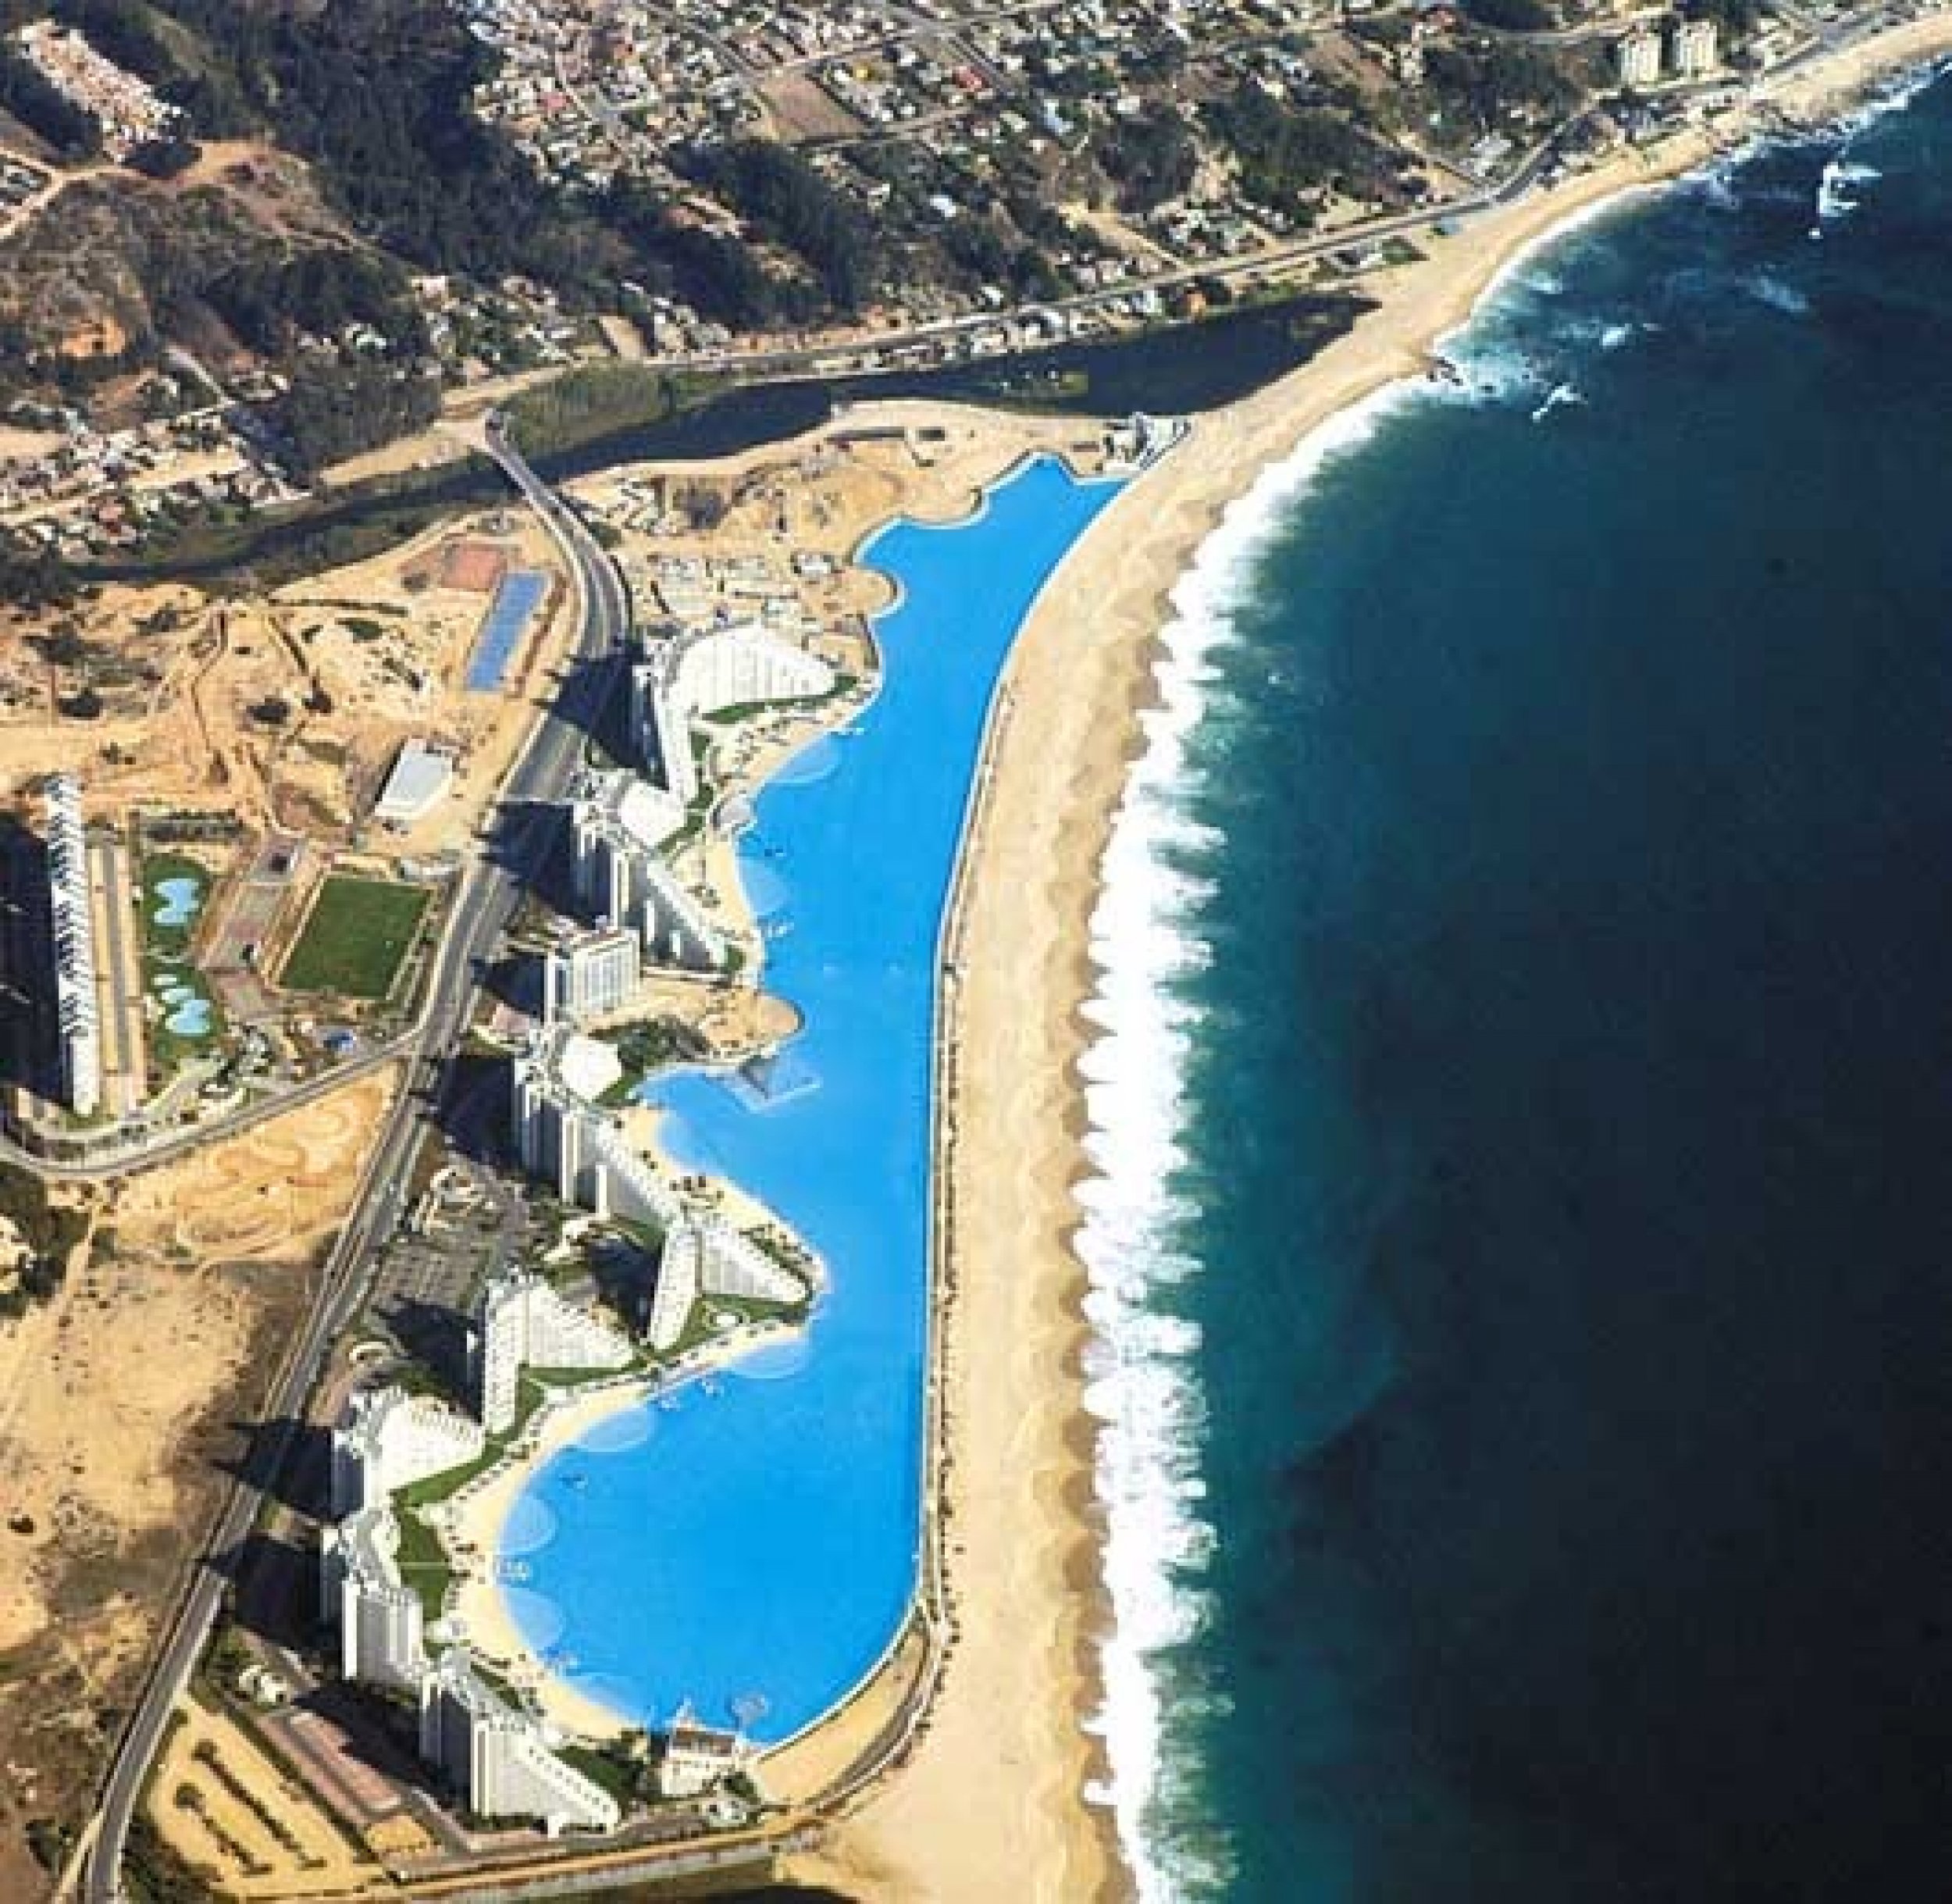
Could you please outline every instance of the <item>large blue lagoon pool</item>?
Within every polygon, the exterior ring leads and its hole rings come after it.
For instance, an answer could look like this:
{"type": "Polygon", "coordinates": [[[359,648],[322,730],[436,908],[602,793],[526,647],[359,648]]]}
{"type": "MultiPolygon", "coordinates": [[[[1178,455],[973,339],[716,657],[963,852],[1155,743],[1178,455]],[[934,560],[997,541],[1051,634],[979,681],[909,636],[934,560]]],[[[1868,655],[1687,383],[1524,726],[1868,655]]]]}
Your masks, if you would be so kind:
{"type": "Polygon", "coordinates": [[[899,585],[900,602],[876,624],[885,667],[881,694],[852,733],[817,741],[762,792],[742,858],[756,906],[784,925],[771,946],[768,985],[800,1007],[806,1026],[787,1050],[795,1089],[767,1101],[705,1074],[676,1076],[656,1091],[679,1161],[731,1178],[772,1206],[825,1260],[832,1284],[803,1341],[757,1353],[715,1379],[604,1423],[541,1468],[508,1521],[501,1550],[520,1580],[503,1588],[525,1641],[583,1692],[635,1723],[657,1723],[686,1698],[709,1722],[742,1718],[762,1742],[787,1738],[839,1702],[874,1666],[896,1631],[917,1574],[928,1307],[930,1056],[937,936],[987,706],[1016,630],[1038,589],[1117,487],[1076,482],[1056,463],[1035,461],[997,488],[979,515],[946,528],[896,523],[874,539],[866,558],[899,585]]]}

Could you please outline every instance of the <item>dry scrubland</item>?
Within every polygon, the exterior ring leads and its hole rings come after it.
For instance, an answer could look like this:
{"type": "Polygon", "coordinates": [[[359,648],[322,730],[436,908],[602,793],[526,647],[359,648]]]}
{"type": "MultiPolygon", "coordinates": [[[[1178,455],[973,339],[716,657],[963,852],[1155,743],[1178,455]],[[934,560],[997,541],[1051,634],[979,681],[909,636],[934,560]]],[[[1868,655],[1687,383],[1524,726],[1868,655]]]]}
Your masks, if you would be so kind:
{"type": "Polygon", "coordinates": [[[30,1899],[45,1884],[23,1842],[30,1820],[76,1820],[105,1763],[115,1718],[127,1706],[177,1571],[192,1554],[226,1474],[243,1454],[270,1371],[312,1291],[315,1264],[343,1216],[357,1166],[391,1082],[377,1077],[171,1168],[86,1194],[91,1228],[57,1294],[0,1328],[0,1899],[30,1899]]]}
{"type": "Polygon", "coordinates": [[[305,833],[319,843],[344,843],[356,833],[401,743],[415,734],[455,747],[464,762],[456,800],[404,846],[427,851],[454,843],[504,771],[570,621],[554,551],[540,528],[514,512],[496,512],[431,531],[380,558],[291,583],[268,595],[220,601],[184,587],[112,587],[77,613],[0,617],[0,800],[59,768],[82,775],[93,818],[137,804],[228,811],[252,830],[305,833]],[[469,693],[463,685],[466,665],[498,574],[519,567],[545,570],[553,583],[500,693],[469,693]]]}

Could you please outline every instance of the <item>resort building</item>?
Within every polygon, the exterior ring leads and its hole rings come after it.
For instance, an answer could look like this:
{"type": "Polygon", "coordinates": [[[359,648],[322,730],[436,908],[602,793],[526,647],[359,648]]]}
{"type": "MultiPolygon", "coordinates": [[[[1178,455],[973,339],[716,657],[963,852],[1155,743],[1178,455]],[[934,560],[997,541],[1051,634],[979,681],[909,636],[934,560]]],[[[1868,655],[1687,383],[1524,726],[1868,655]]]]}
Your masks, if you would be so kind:
{"type": "Polygon", "coordinates": [[[696,1720],[688,1701],[679,1706],[666,1735],[658,1765],[657,1779],[660,1794],[668,1799],[688,1799],[715,1789],[731,1777],[745,1770],[751,1758],[750,1747],[738,1732],[704,1726],[696,1720]]]}
{"type": "Polygon", "coordinates": [[[390,1506],[383,1502],[323,1530],[320,1553],[322,1616],[340,1635],[340,1672],[347,1681],[408,1691],[416,1689],[426,1666],[423,1642],[423,1606],[419,1594],[402,1581],[398,1560],[400,1528],[390,1506]]]}
{"type": "Polygon", "coordinates": [[[546,1025],[561,1018],[599,1017],[624,1009],[637,996],[642,982],[641,945],[638,935],[626,929],[600,929],[577,933],[547,948],[543,961],[543,1019],[546,1025]]]}
{"type": "Polygon", "coordinates": [[[1711,19],[1698,19],[1680,22],[1674,30],[1672,43],[1673,66],[1676,75],[1683,78],[1701,77],[1714,72],[1719,65],[1719,40],[1717,23],[1711,19]]]}
{"type": "Polygon", "coordinates": [[[666,1234],[661,1253],[646,1335],[653,1350],[661,1354],[669,1353],[681,1340],[701,1289],[703,1242],[696,1225],[687,1223],[673,1226],[666,1234]]]}
{"type": "Polygon", "coordinates": [[[330,1503],[334,1517],[351,1516],[384,1505],[395,1490],[478,1460],[485,1448],[482,1427],[433,1396],[410,1396],[400,1388],[356,1392],[351,1399],[344,1424],[333,1432],[330,1503]]]}
{"type": "Polygon", "coordinates": [[[631,671],[632,726],[641,758],[668,790],[687,806],[698,790],[699,775],[692,733],[695,720],[737,708],[821,697],[835,686],[834,671],[826,661],[750,622],[724,629],[691,631],[664,641],[631,671]]]}
{"type": "Polygon", "coordinates": [[[725,941],[700,901],[683,886],[659,850],[686,824],[685,800],[625,772],[591,773],[582,776],[570,797],[574,879],[579,900],[593,916],[636,935],[647,961],[687,970],[714,971],[725,963],[725,941]]]}
{"type": "Polygon", "coordinates": [[[1653,31],[1639,30],[1629,34],[1619,43],[1616,52],[1617,69],[1621,85],[1630,88],[1650,86],[1659,81],[1663,62],[1661,35],[1653,31]]]}
{"type": "Polygon", "coordinates": [[[513,1128],[517,1154],[525,1171],[550,1183],[561,1202],[586,1204],[590,1194],[588,1174],[593,1161],[593,1136],[600,1119],[595,1103],[623,1075],[621,1063],[611,1046],[559,1024],[536,1036],[515,1061],[513,1075],[513,1128]]]}
{"type": "Polygon", "coordinates": [[[68,775],[51,778],[44,790],[62,1095],[69,1108],[79,1115],[92,1115],[101,1106],[102,1087],[102,1056],[94,933],[80,783],[68,775]]]}
{"type": "Polygon", "coordinates": [[[539,1276],[515,1271],[492,1279],[485,1290],[479,1311],[476,1365],[478,1405],[483,1424],[490,1434],[504,1434],[517,1419],[521,1374],[524,1366],[564,1370],[621,1370],[635,1360],[636,1349],[627,1332],[593,1310],[570,1303],[539,1276]]]}
{"type": "Polygon", "coordinates": [[[451,752],[432,747],[418,737],[408,740],[400,750],[375,806],[372,816],[379,824],[398,830],[408,829],[434,809],[451,787],[456,762],[451,752]]]}
{"type": "Polygon", "coordinates": [[[682,1214],[678,1197],[653,1168],[630,1147],[617,1121],[597,1102],[622,1076],[622,1067],[612,1047],[561,1023],[541,1031],[514,1061],[512,1122],[516,1153],[525,1171],[550,1185],[560,1200],[600,1214],[665,1228],[682,1214]]]}
{"type": "Polygon", "coordinates": [[[420,1756],[443,1774],[461,1797],[468,1811],[482,1817],[538,1819],[552,1837],[567,1829],[611,1831],[622,1820],[621,1808],[610,1793],[561,1757],[540,1721],[506,1701],[478,1673],[465,1650],[454,1648],[421,1680],[420,1756]]]}
{"type": "Polygon", "coordinates": [[[682,1339],[694,1306],[701,1296],[753,1298],[787,1305],[803,1301],[809,1292],[801,1276],[774,1260],[753,1240],[722,1218],[710,1216],[673,1224],[666,1230],[646,1335],[654,1351],[668,1353],[682,1339]]]}

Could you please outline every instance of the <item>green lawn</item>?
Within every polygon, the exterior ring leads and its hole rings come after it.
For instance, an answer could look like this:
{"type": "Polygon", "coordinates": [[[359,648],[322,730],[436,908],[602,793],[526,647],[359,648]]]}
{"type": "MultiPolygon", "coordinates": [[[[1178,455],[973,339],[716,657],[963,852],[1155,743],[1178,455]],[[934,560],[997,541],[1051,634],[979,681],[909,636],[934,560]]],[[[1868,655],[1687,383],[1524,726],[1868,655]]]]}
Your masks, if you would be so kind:
{"type": "Polygon", "coordinates": [[[300,936],[286,961],[280,982],[287,990],[333,993],[351,997],[381,1000],[390,994],[429,900],[428,890],[396,882],[334,874],[323,882],[300,936]]]}
{"type": "Polygon", "coordinates": [[[226,1031],[224,1014],[207,979],[189,957],[189,950],[216,881],[204,864],[183,855],[154,850],[141,857],[137,873],[141,925],[140,937],[144,985],[151,1000],[163,1010],[148,1022],[146,1056],[151,1089],[160,1090],[187,1061],[216,1051],[226,1031]],[[162,881],[192,879],[197,889],[197,900],[186,917],[173,918],[176,908],[166,906],[157,890],[162,881]],[[191,998],[201,999],[208,1012],[206,1029],[193,1036],[171,1030],[168,1020],[191,998]],[[166,988],[182,987],[173,997],[165,998],[166,988]],[[165,914],[173,915],[173,923],[162,923],[165,914]]]}

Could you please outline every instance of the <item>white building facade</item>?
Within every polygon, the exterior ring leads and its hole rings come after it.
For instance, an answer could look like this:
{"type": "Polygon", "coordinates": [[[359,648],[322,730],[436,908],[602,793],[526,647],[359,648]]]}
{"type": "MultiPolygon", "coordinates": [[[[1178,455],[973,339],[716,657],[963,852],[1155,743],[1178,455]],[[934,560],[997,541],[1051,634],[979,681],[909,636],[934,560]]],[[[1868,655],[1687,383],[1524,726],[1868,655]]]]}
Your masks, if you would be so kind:
{"type": "Polygon", "coordinates": [[[699,777],[692,729],[696,720],[736,708],[823,697],[836,685],[834,671],[825,660],[750,623],[723,629],[691,631],[665,641],[632,671],[632,726],[641,758],[680,800],[688,804],[698,791],[699,777]]]}
{"type": "Polygon", "coordinates": [[[686,889],[660,850],[687,823],[685,801],[627,773],[586,774],[572,790],[569,802],[574,881],[579,901],[592,916],[636,934],[646,961],[689,970],[718,970],[727,957],[725,940],[701,902],[686,889]]]}
{"type": "Polygon", "coordinates": [[[484,1292],[479,1315],[477,1389],[482,1423],[490,1433],[502,1434],[514,1424],[518,1410],[520,1379],[524,1367],[580,1370],[622,1370],[635,1360],[635,1347],[627,1332],[602,1315],[568,1302],[543,1279],[517,1271],[492,1280],[484,1292]]]}
{"type": "Polygon", "coordinates": [[[637,997],[641,984],[641,940],[636,933],[621,927],[579,932],[547,948],[543,961],[543,1021],[547,1024],[561,1018],[601,1017],[624,1009],[637,997]]]}
{"type": "Polygon", "coordinates": [[[419,1595],[403,1581],[398,1566],[399,1527],[390,1504],[382,1502],[324,1530],[320,1552],[322,1613],[340,1635],[341,1674],[347,1681],[415,1691],[426,1665],[423,1636],[423,1606],[419,1595]]]}
{"type": "Polygon", "coordinates": [[[786,1305],[801,1302],[809,1293],[806,1282],[796,1272],[778,1262],[750,1237],[720,1217],[706,1216],[672,1224],[666,1232],[654,1286],[646,1336],[656,1352],[668,1353],[682,1339],[693,1308],[700,1298],[715,1296],[752,1298],[786,1305]]]}
{"type": "Polygon", "coordinates": [[[653,1167],[632,1149],[617,1119],[596,1101],[622,1075],[622,1066],[610,1046],[560,1024],[540,1032],[514,1061],[511,1118],[516,1152],[525,1171],[549,1184],[561,1200],[607,1217],[666,1227],[682,1214],[677,1193],[653,1167]]]}
{"type": "Polygon", "coordinates": [[[80,1116],[92,1115],[101,1107],[102,1091],[102,1058],[96,954],[86,838],[79,782],[69,775],[52,777],[45,788],[45,808],[62,1096],[69,1108],[80,1116]]]}
{"type": "Polygon", "coordinates": [[[1629,35],[1619,42],[1616,51],[1617,69],[1621,85],[1629,87],[1641,87],[1657,84],[1661,76],[1662,61],[1662,39],[1658,33],[1639,30],[1629,35]]]}
{"type": "Polygon", "coordinates": [[[461,1796],[468,1810],[484,1818],[538,1819],[552,1837],[569,1829],[609,1832],[622,1821],[621,1808],[612,1795],[560,1756],[540,1720],[505,1702],[479,1675],[464,1649],[447,1651],[421,1681],[420,1751],[422,1758],[440,1771],[461,1796]]]}
{"type": "Polygon", "coordinates": [[[334,1517],[349,1517],[386,1504],[394,1491],[478,1460],[486,1448],[482,1426],[434,1396],[408,1395],[404,1389],[391,1387],[354,1394],[345,1423],[332,1434],[331,1498],[334,1517]]]}
{"type": "Polygon", "coordinates": [[[1716,23],[1711,19],[1683,20],[1676,27],[1673,37],[1673,61],[1676,74],[1683,78],[1698,78],[1714,73],[1719,64],[1719,34],[1716,23]]]}

